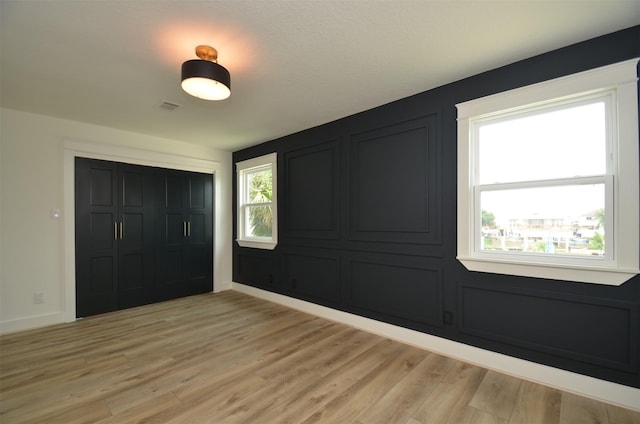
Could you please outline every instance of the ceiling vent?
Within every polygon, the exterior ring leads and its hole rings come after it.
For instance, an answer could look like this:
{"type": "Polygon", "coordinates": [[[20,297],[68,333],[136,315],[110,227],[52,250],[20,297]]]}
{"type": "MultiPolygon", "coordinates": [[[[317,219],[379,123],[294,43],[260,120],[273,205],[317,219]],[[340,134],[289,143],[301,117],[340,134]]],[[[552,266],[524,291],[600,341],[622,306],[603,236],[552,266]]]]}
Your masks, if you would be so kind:
{"type": "Polygon", "coordinates": [[[172,111],[178,108],[180,105],[176,103],[165,100],[164,100],[160,103],[159,108],[164,109],[170,111],[172,111]]]}

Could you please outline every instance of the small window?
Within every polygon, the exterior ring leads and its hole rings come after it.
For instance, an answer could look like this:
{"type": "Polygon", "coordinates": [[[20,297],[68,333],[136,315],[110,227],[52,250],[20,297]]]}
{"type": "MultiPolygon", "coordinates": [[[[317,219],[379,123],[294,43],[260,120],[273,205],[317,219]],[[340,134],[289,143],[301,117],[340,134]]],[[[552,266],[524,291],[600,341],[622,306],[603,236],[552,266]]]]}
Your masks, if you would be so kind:
{"type": "Polygon", "coordinates": [[[236,163],[237,173],[237,183],[238,203],[237,216],[238,230],[237,241],[240,246],[267,249],[274,249],[277,243],[277,155],[275,153],[236,163]]]}
{"type": "Polygon", "coordinates": [[[458,257],[470,270],[608,284],[620,284],[638,273],[638,133],[636,60],[619,64],[475,100],[458,105],[459,186],[458,191],[458,257]]]}

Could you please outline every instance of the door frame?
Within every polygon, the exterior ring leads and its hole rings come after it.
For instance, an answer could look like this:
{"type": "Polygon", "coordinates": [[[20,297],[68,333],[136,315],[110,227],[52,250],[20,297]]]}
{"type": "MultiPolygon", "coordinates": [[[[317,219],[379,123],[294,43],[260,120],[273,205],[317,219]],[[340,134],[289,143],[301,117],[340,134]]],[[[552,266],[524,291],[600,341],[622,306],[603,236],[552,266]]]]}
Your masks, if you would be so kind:
{"type": "Polygon", "coordinates": [[[220,253],[221,249],[220,243],[216,243],[221,225],[221,220],[224,215],[220,208],[223,203],[222,199],[221,178],[216,178],[216,174],[222,173],[223,167],[221,162],[127,147],[78,141],[64,140],[64,207],[65,211],[64,222],[64,285],[65,321],[70,323],[76,319],[75,236],[75,157],[81,157],[133,164],[204,173],[213,175],[214,183],[213,227],[214,231],[213,248],[213,292],[219,291],[222,262],[220,253]]]}

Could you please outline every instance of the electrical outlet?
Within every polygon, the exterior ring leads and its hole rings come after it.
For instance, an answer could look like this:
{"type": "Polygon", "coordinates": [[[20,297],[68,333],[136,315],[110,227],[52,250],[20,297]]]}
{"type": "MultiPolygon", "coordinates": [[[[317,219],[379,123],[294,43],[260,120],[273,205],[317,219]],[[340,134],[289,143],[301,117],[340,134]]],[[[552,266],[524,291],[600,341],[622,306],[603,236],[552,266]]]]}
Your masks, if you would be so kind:
{"type": "Polygon", "coordinates": [[[47,301],[46,300],[45,292],[34,292],[34,304],[43,304],[47,301]]]}

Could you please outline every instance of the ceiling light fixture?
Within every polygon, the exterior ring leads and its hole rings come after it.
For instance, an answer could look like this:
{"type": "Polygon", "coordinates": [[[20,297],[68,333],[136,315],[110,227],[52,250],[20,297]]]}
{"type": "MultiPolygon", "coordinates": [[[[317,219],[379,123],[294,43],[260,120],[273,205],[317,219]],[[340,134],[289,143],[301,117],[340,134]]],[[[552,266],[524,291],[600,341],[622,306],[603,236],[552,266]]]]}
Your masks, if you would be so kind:
{"type": "Polygon", "coordinates": [[[182,80],[181,85],[184,91],[195,97],[207,100],[224,100],[230,96],[230,74],[228,70],[217,63],[217,50],[212,47],[204,45],[196,46],[195,52],[199,59],[188,60],[182,64],[182,80]]]}

